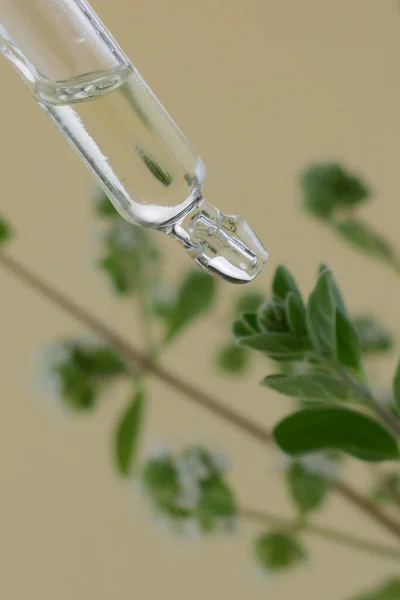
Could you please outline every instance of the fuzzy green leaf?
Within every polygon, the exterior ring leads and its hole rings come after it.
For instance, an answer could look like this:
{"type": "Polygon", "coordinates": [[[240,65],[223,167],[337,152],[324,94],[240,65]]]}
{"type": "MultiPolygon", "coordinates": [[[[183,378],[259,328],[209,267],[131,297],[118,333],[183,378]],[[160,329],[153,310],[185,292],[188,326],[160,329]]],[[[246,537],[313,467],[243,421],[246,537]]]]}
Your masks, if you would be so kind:
{"type": "Polygon", "coordinates": [[[354,391],[350,386],[334,375],[327,372],[310,372],[297,375],[272,375],[265,377],[261,384],[284,395],[310,400],[316,400],[329,402],[342,401],[350,401],[354,399],[354,391]]]}
{"type": "Polygon", "coordinates": [[[322,356],[335,358],[337,350],[336,345],[336,309],[332,286],[332,281],[330,271],[324,271],[319,277],[315,287],[309,298],[307,309],[307,317],[309,334],[315,351],[322,356]]]}
{"type": "Polygon", "coordinates": [[[257,312],[257,320],[260,332],[289,332],[290,330],[287,318],[285,304],[280,301],[272,301],[261,305],[257,312]]]}
{"type": "Polygon", "coordinates": [[[295,360],[303,358],[305,353],[311,349],[307,338],[299,338],[290,333],[262,333],[237,339],[240,344],[265,353],[272,358],[284,358],[290,360],[295,360]]]}
{"type": "Polygon", "coordinates": [[[289,326],[292,332],[298,337],[307,336],[308,331],[307,324],[307,317],[306,310],[304,304],[302,300],[297,294],[290,292],[286,299],[286,315],[289,326]]]}
{"type": "Polygon", "coordinates": [[[383,326],[375,316],[371,315],[360,315],[354,319],[353,323],[359,339],[362,352],[368,354],[384,352],[390,350],[394,344],[394,338],[390,331],[383,326]]]}
{"type": "Polygon", "coordinates": [[[319,273],[320,275],[326,271],[330,272],[332,289],[336,307],[343,315],[347,316],[347,310],[341,293],[338,285],[335,279],[331,270],[325,263],[321,263],[319,267],[319,273]]]}
{"type": "Polygon", "coordinates": [[[295,279],[286,267],[282,265],[279,265],[276,270],[273,278],[272,285],[273,299],[278,300],[285,301],[288,294],[292,292],[300,297],[301,295],[296,283],[295,279]]]}
{"type": "Polygon", "coordinates": [[[234,495],[230,487],[221,477],[216,476],[203,483],[195,514],[198,519],[203,531],[210,531],[214,530],[220,519],[231,519],[236,515],[237,509],[234,495]]]}
{"type": "Polygon", "coordinates": [[[361,351],[359,339],[356,331],[348,316],[347,310],[341,293],[338,285],[331,271],[325,264],[321,264],[319,268],[319,273],[329,272],[334,301],[336,306],[336,334],[337,356],[341,363],[359,372],[361,368],[361,351]]]}
{"type": "Polygon", "coordinates": [[[301,188],[304,206],[315,217],[328,220],[332,217],[335,210],[339,207],[357,206],[363,203],[369,197],[369,191],[364,182],[358,177],[350,172],[341,165],[337,163],[323,163],[313,165],[304,172],[301,178],[301,188]]]}
{"type": "Polygon", "coordinates": [[[175,337],[194,320],[211,309],[216,293],[217,284],[216,280],[207,274],[200,271],[193,271],[186,275],[178,291],[176,304],[172,310],[168,320],[167,329],[165,336],[165,341],[169,342],[175,337]]]}
{"type": "Polygon", "coordinates": [[[121,475],[127,476],[131,473],[135,460],[138,448],[140,434],[143,420],[143,416],[145,401],[145,397],[143,391],[138,391],[122,417],[116,429],[115,446],[115,453],[117,466],[121,475]]]}
{"type": "Polygon", "coordinates": [[[345,240],[364,253],[385,261],[391,264],[395,262],[396,258],[394,250],[390,243],[368,225],[360,220],[353,219],[349,219],[335,223],[335,229],[345,240]]]}
{"type": "Polygon", "coordinates": [[[326,449],[338,450],[365,461],[378,461],[398,459],[400,455],[397,443],[393,437],[380,423],[361,413],[341,408],[330,407],[304,410],[294,413],[283,419],[274,429],[274,438],[279,447],[289,455],[298,456],[326,449]]]}
{"type": "Polygon", "coordinates": [[[87,348],[85,353],[84,353],[85,367],[86,372],[93,377],[106,379],[107,378],[111,378],[128,372],[126,365],[110,347],[106,346],[95,346],[92,348],[87,348]]]}
{"type": "Polygon", "coordinates": [[[347,367],[356,371],[356,372],[360,372],[362,368],[361,349],[358,335],[354,326],[344,313],[338,310],[336,314],[336,330],[337,352],[337,357],[340,362],[347,367]]]}
{"type": "Polygon", "coordinates": [[[308,513],[320,507],[325,499],[330,486],[329,481],[324,477],[318,473],[311,471],[298,461],[294,461],[289,467],[286,473],[286,479],[290,496],[298,508],[301,513],[308,513]]]}
{"type": "Polygon", "coordinates": [[[261,332],[256,314],[252,313],[243,314],[234,322],[232,330],[235,338],[240,339],[245,337],[252,336],[261,332]]]}
{"type": "Polygon", "coordinates": [[[89,410],[94,408],[98,397],[106,383],[128,372],[125,364],[113,350],[107,346],[95,344],[91,345],[78,340],[65,340],[61,345],[61,358],[53,363],[51,369],[58,380],[62,398],[71,407],[76,410],[89,410]]]}
{"type": "Polygon", "coordinates": [[[294,536],[285,532],[278,531],[274,532],[266,533],[258,537],[255,544],[255,551],[256,557],[261,566],[268,571],[282,571],[294,566],[304,561],[306,557],[306,552],[298,539],[294,536]]]}
{"type": "Polygon", "coordinates": [[[98,389],[95,383],[82,368],[80,368],[72,359],[56,366],[54,370],[60,382],[60,392],[62,397],[66,404],[74,410],[81,411],[87,411],[91,410],[95,407],[98,395],[98,389]]]}
{"type": "Polygon", "coordinates": [[[168,455],[150,459],[146,464],[142,471],[141,478],[144,488],[147,493],[159,510],[173,517],[186,517],[190,513],[177,505],[177,500],[179,497],[180,487],[177,470],[172,457],[168,455]]]}
{"type": "Polygon", "coordinates": [[[351,600],[400,600],[400,578],[396,577],[382,584],[378,588],[363,594],[359,595],[351,600]]]}
{"type": "Polygon", "coordinates": [[[242,374],[246,371],[249,364],[249,354],[247,349],[236,344],[229,343],[221,348],[220,349],[217,354],[217,360],[216,360],[218,368],[222,371],[229,374],[238,375],[242,374]]]}

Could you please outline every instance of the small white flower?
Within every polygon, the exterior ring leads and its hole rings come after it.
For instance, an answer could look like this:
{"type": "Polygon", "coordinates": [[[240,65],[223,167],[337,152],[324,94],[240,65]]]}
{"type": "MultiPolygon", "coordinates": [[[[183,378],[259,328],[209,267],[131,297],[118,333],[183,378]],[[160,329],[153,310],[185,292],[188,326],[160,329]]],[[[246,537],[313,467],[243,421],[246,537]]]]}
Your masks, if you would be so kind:
{"type": "Polygon", "coordinates": [[[180,494],[177,499],[177,505],[184,509],[193,510],[196,506],[198,502],[200,494],[200,486],[198,480],[183,473],[178,471],[178,479],[180,487],[180,494]]]}
{"type": "Polygon", "coordinates": [[[337,462],[331,458],[325,455],[321,454],[310,454],[301,458],[300,462],[310,471],[325,477],[328,479],[334,479],[336,476],[338,468],[337,462]]]}
{"type": "Polygon", "coordinates": [[[149,460],[162,458],[168,456],[170,456],[172,452],[171,447],[166,444],[163,442],[157,442],[148,453],[148,458],[149,460]]]}
{"type": "Polygon", "coordinates": [[[269,470],[273,472],[285,472],[293,462],[292,458],[279,450],[278,448],[274,448],[273,456],[273,460],[269,470]]]}
{"type": "Polygon", "coordinates": [[[204,462],[200,449],[194,448],[184,454],[184,455],[177,457],[176,461],[176,465],[179,471],[189,473],[194,477],[199,480],[203,480],[209,477],[210,473],[208,467],[204,462]]]}
{"type": "Polygon", "coordinates": [[[38,352],[35,361],[35,371],[34,378],[39,391],[45,395],[54,398],[59,396],[61,391],[61,380],[55,369],[69,358],[69,351],[63,342],[55,341],[44,345],[38,352]]]}

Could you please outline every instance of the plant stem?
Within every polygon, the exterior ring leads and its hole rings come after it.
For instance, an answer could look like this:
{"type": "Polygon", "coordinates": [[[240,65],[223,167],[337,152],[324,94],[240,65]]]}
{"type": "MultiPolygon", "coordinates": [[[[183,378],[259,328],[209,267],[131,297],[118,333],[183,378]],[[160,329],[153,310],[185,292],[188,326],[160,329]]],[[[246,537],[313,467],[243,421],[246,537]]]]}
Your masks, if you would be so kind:
{"type": "Polygon", "coordinates": [[[345,382],[354,390],[358,397],[362,397],[365,401],[375,413],[395,436],[395,437],[400,438],[400,422],[374,397],[368,386],[354,379],[354,377],[350,374],[346,368],[339,364],[335,364],[333,368],[342,379],[345,382]]]}
{"type": "Polygon", "coordinates": [[[338,493],[344,498],[370,516],[374,520],[378,522],[385,528],[400,540],[400,523],[394,519],[382,510],[372,501],[355,490],[344,482],[336,480],[333,485],[338,493]]]}
{"type": "MultiPolygon", "coordinates": [[[[363,538],[333,529],[332,528],[308,522],[302,526],[302,531],[305,534],[313,535],[322,539],[335,543],[339,545],[357,550],[361,552],[372,554],[400,562],[400,550],[396,548],[391,548],[363,538]]],[[[239,516],[259,524],[280,527],[286,529],[290,528],[292,521],[288,518],[284,518],[269,511],[255,509],[246,507],[239,508],[239,516]]]]}
{"type": "Polygon", "coordinates": [[[385,475],[376,467],[378,466],[371,463],[368,465],[370,473],[374,479],[376,487],[380,487],[385,490],[386,494],[390,497],[390,501],[394,508],[398,510],[400,509],[400,492],[397,488],[397,485],[390,481],[385,479],[385,475]]]}
{"type": "MultiPolygon", "coordinates": [[[[154,363],[148,355],[141,352],[128,341],[55,288],[45,282],[15,259],[0,252],[0,266],[13,275],[33,290],[76,319],[101,337],[117,351],[135,374],[139,371],[147,371],[171,388],[183,394],[187,399],[200,406],[244,432],[254,439],[264,444],[272,443],[272,436],[270,432],[251,420],[230,408],[220,401],[154,363]]],[[[393,535],[400,539],[400,524],[384,512],[372,502],[343,482],[336,482],[334,486],[337,492],[344,498],[367,514],[393,535]]]]}
{"type": "Polygon", "coordinates": [[[135,373],[139,371],[148,371],[164,383],[184,395],[193,402],[207,409],[214,414],[240,429],[259,441],[266,443],[271,442],[271,434],[260,426],[226,406],[221,402],[215,399],[189,383],[172,374],[160,366],[155,364],[147,354],[141,352],[128,341],[91,314],[85,309],[51,286],[10,256],[0,253],[0,266],[12,274],[31,288],[80,322],[101,337],[117,351],[135,373]]]}

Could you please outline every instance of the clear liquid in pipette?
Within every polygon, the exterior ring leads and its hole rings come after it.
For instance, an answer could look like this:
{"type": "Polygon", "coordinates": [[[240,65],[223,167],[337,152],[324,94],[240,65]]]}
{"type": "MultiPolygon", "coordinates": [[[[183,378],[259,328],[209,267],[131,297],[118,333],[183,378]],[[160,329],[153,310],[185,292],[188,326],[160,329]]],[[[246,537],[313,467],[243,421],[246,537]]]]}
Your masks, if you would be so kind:
{"type": "Polygon", "coordinates": [[[159,227],[174,219],[196,200],[199,195],[205,172],[202,161],[159,104],[151,91],[132,67],[127,65],[109,71],[92,73],[62,82],[39,81],[35,83],[33,93],[38,101],[94,172],[123,216],[133,222],[153,227],[159,227]]]}
{"type": "Polygon", "coordinates": [[[181,243],[197,263],[213,274],[235,283],[246,283],[254,279],[261,270],[268,255],[253,231],[242,217],[225,215],[205,201],[201,196],[205,173],[204,164],[134,68],[128,65],[103,72],[97,72],[60,82],[51,82],[40,79],[33,84],[33,95],[95,174],[120,214],[130,222],[162,230],[181,243]]]}

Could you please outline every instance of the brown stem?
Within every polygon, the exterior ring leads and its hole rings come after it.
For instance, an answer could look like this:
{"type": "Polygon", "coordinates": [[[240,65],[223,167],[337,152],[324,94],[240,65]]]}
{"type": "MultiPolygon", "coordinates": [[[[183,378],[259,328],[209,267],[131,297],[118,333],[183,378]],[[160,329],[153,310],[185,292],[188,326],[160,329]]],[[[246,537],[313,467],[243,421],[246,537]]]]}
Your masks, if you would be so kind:
{"type": "MultiPolygon", "coordinates": [[[[397,548],[393,548],[344,532],[328,527],[308,522],[302,526],[302,533],[313,535],[328,541],[363,552],[395,560],[400,562],[400,550],[397,548]]],[[[266,525],[281,528],[290,528],[293,524],[293,520],[288,518],[284,518],[270,511],[262,510],[246,507],[241,507],[238,512],[241,517],[265,526],[266,525]]]]}
{"type": "Polygon", "coordinates": [[[335,490],[343,497],[351,503],[359,508],[366,514],[367,514],[398,538],[400,538],[400,523],[395,520],[382,510],[373,502],[356,491],[345,483],[340,481],[335,481],[335,490]]]}
{"type": "MultiPolygon", "coordinates": [[[[45,282],[35,274],[11,257],[0,253],[0,265],[32,289],[75,318],[110,344],[127,362],[135,372],[139,369],[146,370],[175,390],[183,394],[194,403],[207,409],[214,414],[264,444],[272,442],[272,436],[270,432],[247,418],[228,407],[222,402],[215,399],[179,377],[170,373],[162,367],[151,362],[148,356],[138,350],[130,343],[102,322],[57,290],[45,282]]],[[[400,524],[390,517],[369,500],[343,482],[337,482],[334,487],[339,494],[372,518],[393,535],[400,539],[400,524]]]]}
{"type": "Polygon", "coordinates": [[[400,438],[400,422],[383,406],[379,402],[373,395],[368,386],[355,380],[351,374],[340,364],[337,363],[333,366],[336,372],[355,392],[358,397],[362,398],[370,408],[381,420],[394,435],[395,437],[400,438]]]}
{"type": "Polygon", "coordinates": [[[197,388],[191,384],[179,378],[160,366],[153,363],[147,355],[141,352],[125,339],[73,301],[37,276],[10,256],[0,253],[0,265],[37,292],[97,334],[112,346],[126,361],[134,371],[145,370],[177,391],[185,395],[193,402],[206,408],[214,414],[230,423],[260,441],[265,443],[271,441],[271,434],[258,425],[197,388]]]}
{"type": "Polygon", "coordinates": [[[398,510],[400,507],[400,495],[399,491],[396,486],[396,485],[391,482],[389,482],[386,486],[386,490],[389,495],[392,502],[397,508],[398,510]]]}

